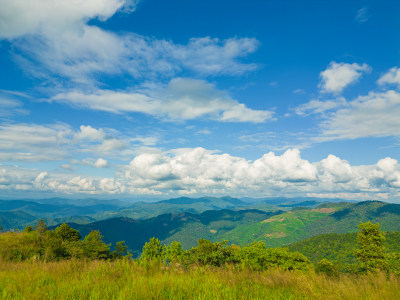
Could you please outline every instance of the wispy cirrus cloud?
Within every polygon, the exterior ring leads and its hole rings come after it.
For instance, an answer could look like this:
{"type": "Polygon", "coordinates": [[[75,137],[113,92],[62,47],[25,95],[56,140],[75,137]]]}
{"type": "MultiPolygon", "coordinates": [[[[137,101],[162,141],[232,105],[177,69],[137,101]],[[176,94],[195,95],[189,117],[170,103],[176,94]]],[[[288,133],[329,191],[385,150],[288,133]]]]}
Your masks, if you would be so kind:
{"type": "Polygon", "coordinates": [[[341,97],[339,97],[339,98],[331,100],[324,100],[314,99],[306,103],[300,105],[295,108],[294,110],[297,115],[306,116],[310,115],[311,114],[325,114],[325,113],[330,111],[331,112],[339,108],[347,105],[347,102],[345,98],[341,97]]]}
{"type": "Polygon", "coordinates": [[[16,60],[34,76],[51,81],[56,81],[55,76],[70,80],[72,86],[79,84],[86,85],[97,85],[103,76],[129,76],[136,79],[154,80],[156,78],[170,78],[183,71],[203,76],[230,75],[240,75],[258,68],[258,64],[242,62],[241,59],[254,52],[260,44],[255,38],[230,38],[223,40],[207,37],[192,38],[185,44],[178,44],[173,41],[148,37],[132,33],[114,33],[86,23],[93,19],[104,21],[121,11],[133,12],[138,1],[124,0],[85,1],[84,5],[79,1],[46,0],[30,2],[29,4],[22,0],[10,1],[0,0],[1,10],[0,38],[9,39],[14,45],[16,60]]]}
{"type": "Polygon", "coordinates": [[[368,7],[363,7],[358,10],[357,11],[354,19],[355,19],[356,22],[360,24],[364,23],[368,21],[370,17],[370,15],[368,7]]]}
{"type": "MultiPolygon", "coordinates": [[[[114,130],[100,128],[96,129],[88,125],[83,125],[77,130],[68,125],[62,123],[41,125],[35,124],[15,123],[17,124],[4,124],[0,125],[0,160],[5,161],[61,161],[69,159],[74,159],[78,157],[89,157],[88,164],[97,167],[105,167],[109,164],[104,161],[99,160],[99,156],[106,156],[111,158],[124,159],[130,159],[136,152],[132,149],[144,146],[148,146],[148,142],[144,136],[123,136],[118,132],[114,130]]],[[[156,143],[155,137],[151,137],[153,145],[156,143]]]]}
{"type": "Polygon", "coordinates": [[[22,100],[21,102],[21,99],[25,99],[30,97],[22,93],[13,91],[5,90],[1,90],[0,88],[0,117],[8,117],[16,115],[24,115],[29,114],[29,111],[23,107],[24,105],[22,100]]]}
{"type": "Polygon", "coordinates": [[[241,62],[240,59],[257,50],[259,42],[252,38],[232,38],[224,40],[207,37],[190,39],[187,44],[176,44],[171,41],[154,39],[131,33],[120,35],[106,31],[94,26],[85,25],[80,32],[68,31],[54,37],[40,36],[30,36],[16,42],[18,61],[24,66],[30,67],[32,75],[48,79],[48,73],[70,79],[73,84],[96,85],[99,76],[127,76],[140,80],[153,80],[172,77],[184,71],[203,76],[230,75],[239,75],[259,68],[258,64],[241,62]]]}
{"type": "Polygon", "coordinates": [[[92,93],[86,93],[78,91],[57,94],[49,100],[66,103],[79,108],[85,108],[110,112],[115,113],[121,113],[138,112],[148,114],[153,116],[170,120],[188,120],[207,117],[215,120],[227,122],[244,122],[261,123],[267,121],[273,120],[274,111],[262,110],[255,110],[251,109],[231,98],[227,92],[219,90],[214,85],[203,80],[199,80],[184,78],[173,78],[166,87],[153,89],[145,89],[138,92],[116,92],[109,90],[98,90],[92,93]]]}

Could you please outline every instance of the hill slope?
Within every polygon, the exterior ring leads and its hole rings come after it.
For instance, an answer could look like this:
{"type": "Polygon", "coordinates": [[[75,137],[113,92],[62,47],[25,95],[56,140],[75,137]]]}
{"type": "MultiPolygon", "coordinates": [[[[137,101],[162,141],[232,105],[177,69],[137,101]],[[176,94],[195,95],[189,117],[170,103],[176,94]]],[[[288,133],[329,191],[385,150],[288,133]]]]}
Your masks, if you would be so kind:
{"type": "MultiPolygon", "coordinates": [[[[322,259],[325,259],[342,264],[351,263],[355,263],[356,259],[354,255],[354,250],[358,248],[357,239],[357,232],[350,232],[352,233],[338,234],[334,233],[318,235],[302,241],[293,244],[288,247],[290,251],[297,251],[307,256],[314,264],[322,259]]],[[[386,240],[384,244],[387,253],[396,252],[400,252],[400,232],[386,232],[386,240]]]]}
{"type": "Polygon", "coordinates": [[[82,225],[71,223],[70,226],[80,231],[81,235],[86,235],[92,230],[99,230],[104,236],[104,241],[108,243],[114,243],[123,239],[129,248],[136,253],[140,251],[145,243],[152,237],[158,238],[164,242],[168,243],[174,240],[181,242],[186,249],[196,245],[197,239],[205,238],[209,238],[213,240],[219,240],[219,235],[217,238],[213,236],[220,231],[223,233],[241,225],[259,221],[270,217],[275,214],[256,210],[241,210],[237,211],[225,210],[214,210],[204,212],[200,214],[184,213],[163,214],[156,217],[143,220],[136,220],[128,218],[114,218],[91,223],[86,225],[82,225]]]}

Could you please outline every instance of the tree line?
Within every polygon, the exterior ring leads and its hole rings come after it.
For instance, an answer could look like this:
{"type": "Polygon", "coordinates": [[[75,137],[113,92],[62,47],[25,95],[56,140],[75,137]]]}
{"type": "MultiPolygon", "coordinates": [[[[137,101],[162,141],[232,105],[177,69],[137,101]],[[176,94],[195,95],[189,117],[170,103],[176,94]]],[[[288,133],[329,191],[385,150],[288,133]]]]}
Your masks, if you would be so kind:
{"type": "MultiPolygon", "coordinates": [[[[144,264],[151,263],[165,264],[170,266],[186,268],[194,265],[220,267],[231,266],[260,271],[272,268],[279,268],[285,270],[299,270],[303,271],[314,269],[318,272],[333,276],[339,276],[339,270],[336,264],[326,259],[320,261],[314,264],[304,255],[295,251],[291,251],[287,248],[267,248],[264,242],[256,241],[247,246],[229,245],[227,241],[214,242],[204,239],[198,240],[198,245],[188,250],[184,250],[179,242],[173,242],[169,245],[163,245],[158,238],[151,238],[143,247],[141,254],[137,261],[144,264]]],[[[111,251],[111,244],[106,244],[100,232],[96,230],[91,231],[88,235],[82,238],[77,230],[64,223],[50,231],[43,220],[39,220],[35,227],[27,226],[23,232],[7,232],[0,234],[0,260],[11,261],[56,261],[70,259],[106,260],[125,259],[134,259],[123,241],[117,242],[111,251]]],[[[400,275],[400,253],[387,254],[384,249],[385,233],[381,231],[380,225],[367,222],[359,224],[357,238],[358,248],[353,251],[358,261],[349,270],[354,273],[372,272],[376,270],[381,270],[400,275]]]]}

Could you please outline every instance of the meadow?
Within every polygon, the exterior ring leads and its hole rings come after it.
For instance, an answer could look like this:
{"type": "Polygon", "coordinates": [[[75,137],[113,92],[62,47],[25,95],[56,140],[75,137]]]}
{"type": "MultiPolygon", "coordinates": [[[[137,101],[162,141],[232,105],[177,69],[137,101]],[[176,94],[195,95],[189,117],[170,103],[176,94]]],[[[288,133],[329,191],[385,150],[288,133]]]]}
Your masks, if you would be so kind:
{"type": "Polygon", "coordinates": [[[114,261],[94,260],[73,260],[54,262],[33,261],[27,262],[8,262],[0,261],[0,299],[400,299],[400,278],[393,275],[388,277],[382,272],[357,275],[342,274],[338,277],[332,277],[322,274],[318,274],[311,270],[306,272],[296,271],[285,271],[278,269],[270,269],[263,271],[254,271],[227,266],[223,267],[194,266],[186,270],[178,266],[169,267],[163,264],[145,264],[127,259],[119,259],[114,261]]]}

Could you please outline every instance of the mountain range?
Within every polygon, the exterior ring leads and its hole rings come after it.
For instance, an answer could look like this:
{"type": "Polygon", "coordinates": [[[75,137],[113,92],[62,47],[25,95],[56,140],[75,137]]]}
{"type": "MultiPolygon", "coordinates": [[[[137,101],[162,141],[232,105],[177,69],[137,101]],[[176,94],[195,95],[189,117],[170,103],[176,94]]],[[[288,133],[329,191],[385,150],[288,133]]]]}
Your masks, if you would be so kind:
{"type": "Polygon", "coordinates": [[[135,255],[139,254],[145,242],[152,237],[157,237],[164,243],[168,244],[174,241],[179,241],[185,249],[195,246],[199,238],[214,241],[226,240],[230,243],[244,245],[256,241],[264,241],[268,247],[288,246],[306,239],[323,234],[356,232],[358,223],[368,221],[379,222],[385,231],[400,231],[400,205],[376,201],[350,202],[326,201],[330,199],[296,198],[267,198],[261,199],[222,197],[205,197],[197,198],[181,197],[166,200],[151,202],[137,202],[111,201],[91,199],[85,200],[52,199],[30,200],[0,200],[0,219],[2,227],[7,230],[22,229],[27,225],[34,225],[39,218],[43,218],[52,228],[64,222],[79,230],[83,237],[93,230],[99,230],[104,236],[104,242],[115,244],[117,241],[124,240],[129,248],[135,255]]]}

